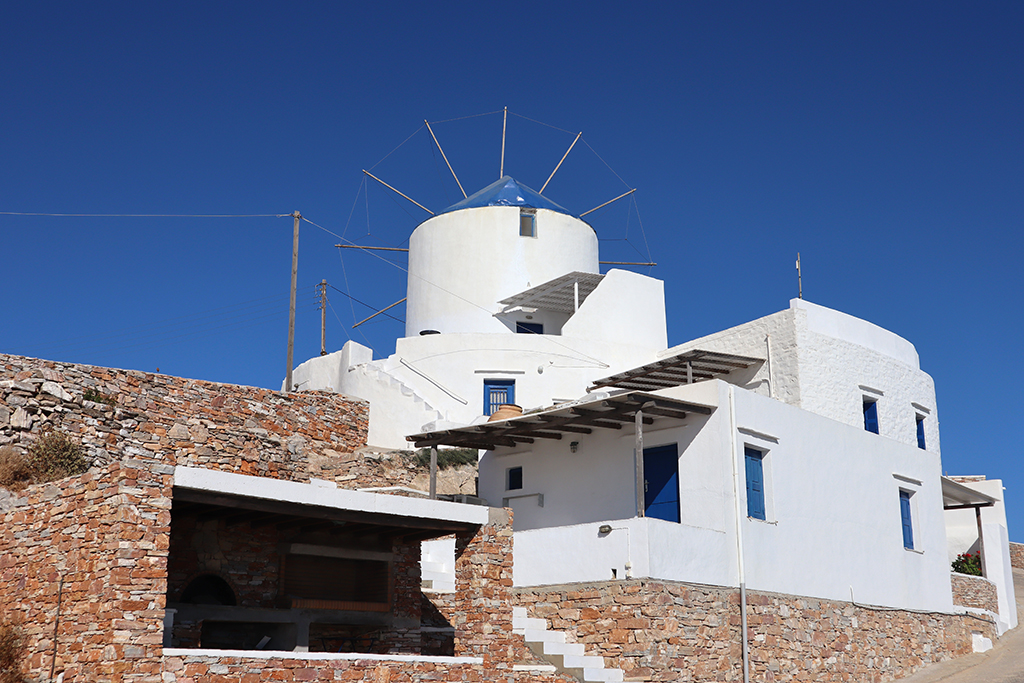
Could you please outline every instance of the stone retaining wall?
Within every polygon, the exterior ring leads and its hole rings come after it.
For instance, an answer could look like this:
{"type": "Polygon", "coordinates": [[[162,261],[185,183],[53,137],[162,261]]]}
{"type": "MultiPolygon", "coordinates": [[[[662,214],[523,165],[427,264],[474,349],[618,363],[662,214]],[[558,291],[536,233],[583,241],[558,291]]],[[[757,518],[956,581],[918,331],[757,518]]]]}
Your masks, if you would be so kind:
{"type": "Polygon", "coordinates": [[[19,625],[25,635],[29,680],[45,679],[53,662],[55,621],[60,600],[60,617],[56,648],[56,672],[67,671],[65,681],[153,680],[159,676],[166,583],[166,568],[171,506],[172,467],[160,464],[148,469],[139,461],[114,462],[79,476],[44,485],[29,486],[19,497],[17,507],[0,516],[0,618],[19,625]]]}
{"type": "Polygon", "coordinates": [[[996,585],[991,581],[983,577],[952,572],[951,581],[954,605],[988,610],[994,613],[998,613],[998,598],[996,585]]]}
{"type": "Polygon", "coordinates": [[[1024,544],[1012,542],[1010,542],[1009,545],[1011,564],[1013,568],[1024,569],[1024,544]]]}
{"type": "MultiPolygon", "coordinates": [[[[519,601],[533,617],[547,618],[552,629],[565,631],[576,641],[587,645],[587,654],[603,654],[608,666],[624,669],[626,679],[649,681],[742,681],[739,596],[735,589],[639,579],[621,581],[514,589],[519,601]]],[[[972,630],[994,639],[993,623],[961,615],[929,614],[854,606],[850,603],[748,591],[748,627],[751,681],[887,681],[906,676],[924,665],[972,653],[972,630]]]]}
{"type": "Polygon", "coordinates": [[[366,467],[355,451],[365,446],[369,404],[360,400],[327,392],[282,393],[258,388],[201,381],[155,374],[57,362],[0,354],[0,445],[11,444],[23,448],[49,428],[68,432],[83,444],[94,464],[102,465],[125,458],[157,461],[167,464],[197,466],[251,475],[302,481],[315,477],[335,480],[350,487],[386,485],[392,483],[376,475],[374,466],[366,467]],[[85,390],[99,393],[100,402],[84,399],[85,390]],[[362,467],[362,477],[350,471],[362,467]]]}

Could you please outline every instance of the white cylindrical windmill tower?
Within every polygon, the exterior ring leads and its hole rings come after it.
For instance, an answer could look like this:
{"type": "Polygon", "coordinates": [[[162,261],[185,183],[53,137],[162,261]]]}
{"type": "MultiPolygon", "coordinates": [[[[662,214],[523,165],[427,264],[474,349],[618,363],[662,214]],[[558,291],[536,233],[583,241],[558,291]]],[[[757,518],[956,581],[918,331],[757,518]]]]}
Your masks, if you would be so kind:
{"type": "Polygon", "coordinates": [[[563,208],[507,175],[499,180],[420,224],[410,236],[406,323],[406,337],[428,332],[451,333],[509,332],[508,326],[493,316],[502,308],[498,301],[571,272],[599,273],[598,239],[592,227],[563,208]]]}

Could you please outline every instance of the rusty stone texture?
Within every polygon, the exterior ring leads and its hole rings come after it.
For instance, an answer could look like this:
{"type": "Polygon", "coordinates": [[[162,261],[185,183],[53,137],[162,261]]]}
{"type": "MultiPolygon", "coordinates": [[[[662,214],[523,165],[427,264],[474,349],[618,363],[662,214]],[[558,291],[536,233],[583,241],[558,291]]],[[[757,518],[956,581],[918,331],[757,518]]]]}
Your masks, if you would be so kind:
{"type": "Polygon", "coordinates": [[[1024,569],[1024,544],[1012,542],[1009,542],[1010,557],[1011,561],[1011,567],[1019,569],[1024,569]]]}
{"type": "Polygon", "coordinates": [[[994,613],[999,613],[997,586],[986,578],[952,572],[951,577],[951,583],[953,595],[953,603],[960,606],[984,609],[994,613]]]}
{"type": "MultiPolygon", "coordinates": [[[[604,655],[607,666],[623,669],[626,680],[661,681],[742,681],[739,597],[737,589],[664,581],[635,579],[620,581],[513,589],[518,601],[534,617],[546,618],[551,629],[566,631],[570,640],[587,645],[587,654],[604,655]]],[[[913,612],[855,606],[851,603],[748,591],[748,629],[751,681],[888,681],[903,677],[925,665],[972,653],[972,629],[995,639],[994,624],[962,615],[913,612]]]]}
{"type": "Polygon", "coordinates": [[[0,416],[10,415],[0,423],[0,443],[24,447],[48,429],[58,429],[73,435],[84,447],[95,466],[126,459],[198,467],[298,481],[317,478],[348,482],[349,487],[378,485],[374,476],[346,478],[362,461],[352,453],[366,445],[368,405],[365,401],[327,392],[283,393],[264,389],[180,378],[164,375],[50,361],[0,354],[0,416]],[[104,403],[84,399],[86,389],[103,396],[104,403]],[[27,416],[19,422],[12,419],[19,410],[27,416]]]}

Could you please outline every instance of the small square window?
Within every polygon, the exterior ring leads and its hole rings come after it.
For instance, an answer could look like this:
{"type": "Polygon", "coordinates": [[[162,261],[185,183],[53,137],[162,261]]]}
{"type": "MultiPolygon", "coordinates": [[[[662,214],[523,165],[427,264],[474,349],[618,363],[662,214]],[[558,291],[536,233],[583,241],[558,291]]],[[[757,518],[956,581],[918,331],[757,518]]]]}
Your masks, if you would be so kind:
{"type": "Polygon", "coordinates": [[[543,324],[539,323],[520,322],[516,321],[516,332],[522,334],[543,334],[543,324]]]}
{"type": "Polygon", "coordinates": [[[527,237],[536,237],[536,217],[535,213],[527,211],[521,211],[520,216],[520,236],[527,237]]]}
{"type": "Polygon", "coordinates": [[[521,490],[523,487],[523,470],[522,466],[518,466],[507,469],[507,483],[506,490],[521,490]]]}
{"type": "Polygon", "coordinates": [[[925,416],[918,414],[916,417],[916,431],[918,447],[924,450],[926,449],[925,430],[924,426],[925,416]]]}
{"type": "Polygon", "coordinates": [[[879,433],[879,429],[877,407],[877,401],[871,399],[865,398],[863,402],[863,410],[865,430],[877,434],[879,433]]]}

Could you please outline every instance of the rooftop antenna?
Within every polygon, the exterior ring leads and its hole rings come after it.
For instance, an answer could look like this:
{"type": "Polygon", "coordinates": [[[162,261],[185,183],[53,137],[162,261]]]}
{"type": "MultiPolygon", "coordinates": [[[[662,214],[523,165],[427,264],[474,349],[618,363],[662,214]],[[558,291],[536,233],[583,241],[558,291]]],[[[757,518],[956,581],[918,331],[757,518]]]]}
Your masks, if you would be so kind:
{"type": "Polygon", "coordinates": [[[424,122],[430,133],[449,169],[456,181],[465,198],[469,198],[468,197],[452,167],[431,128],[429,123],[425,118],[424,122]]]}
{"type": "Polygon", "coordinates": [[[802,300],[802,280],[801,265],[800,254],[798,251],[796,263],[796,268],[798,276],[798,298],[802,300]]]}
{"type": "Polygon", "coordinates": [[[540,189],[539,193],[542,194],[547,185],[553,177],[575,145],[582,135],[581,131],[576,137],[551,174],[540,189]]]}
{"type": "Polygon", "coordinates": [[[502,136],[501,157],[499,176],[499,179],[504,177],[504,170],[505,143],[506,137],[507,115],[507,105],[504,109],[502,136]]]}

